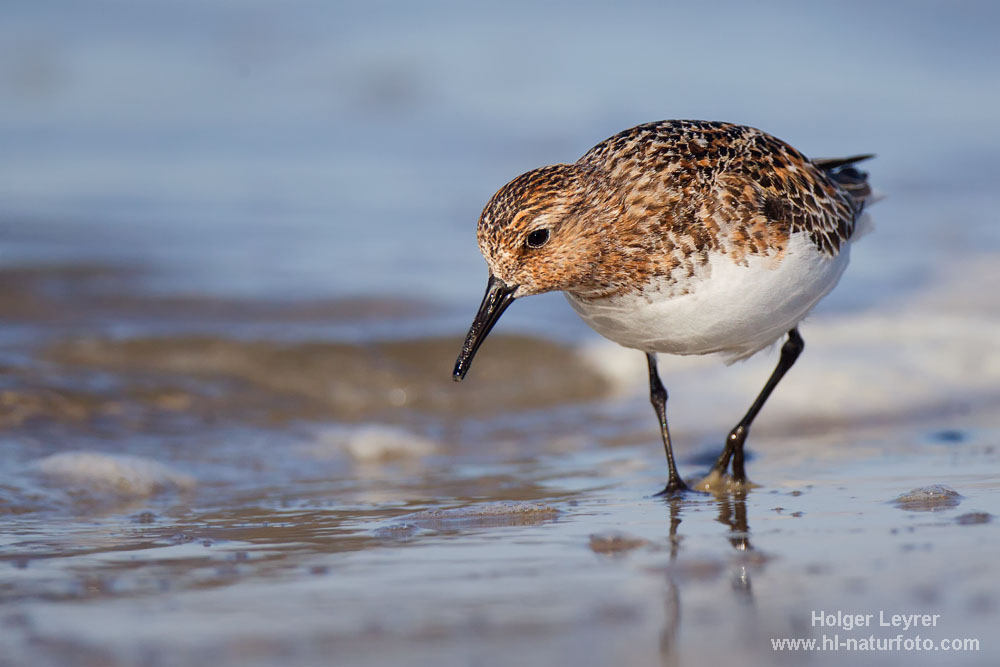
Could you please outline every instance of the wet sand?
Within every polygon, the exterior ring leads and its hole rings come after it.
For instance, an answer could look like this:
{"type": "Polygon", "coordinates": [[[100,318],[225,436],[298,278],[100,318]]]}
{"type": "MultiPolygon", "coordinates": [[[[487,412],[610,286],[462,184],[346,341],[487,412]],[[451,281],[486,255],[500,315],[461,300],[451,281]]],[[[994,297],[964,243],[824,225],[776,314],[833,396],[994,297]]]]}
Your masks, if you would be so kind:
{"type": "MultiPolygon", "coordinates": [[[[919,416],[885,401],[878,421],[866,410],[822,409],[814,395],[797,405],[794,382],[763,417],[751,440],[750,491],[664,500],[652,496],[664,481],[664,462],[640,374],[629,384],[630,362],[615,348],[500,334],[490,340],[465,384],[451,383],[449,371],[460,337],[429,337],[359,343],[190,335],[177,320],[196,311],[86,278],[121,274],[112,266],[0,272],[15,334],[3,346],[0,586],[2,665],[108,665],[521,664],[802,664],[804,654],[773,650],[771,639],[917,636],[892,627],[836,629],[812,624],[813,613],[940,614],[939,625],[920,629],[920,637],[978,639],[980,651],[951,655],[952,664],[990,664],[998,654],[990,636],[1000,610],[994,579],[1000,494],[1000,422],[988,393],[958,412],[947,397],[919,416]],[[115,322],[132,322],[141,336],[114,335],[115,322]]],[[[773,359],[727,369],[685,359],[666,365],[677,389],[676,432],[682,474],[692,479],[705,472],[740,401],[773,359]],[[726,394],[718,377],[734,378],[726,394]]],[[[282,305],[204,300],[206,314],[224,330],[297,318],[307,322],[358,317],[359,302],[282,305]]],[[[831,384],[831,397],[849,406],[853,389],[837,392],[831,352],[818,328],[812,363],[796,373],[812,387],[831,384]]],[[[860,656],[877,664],[940,664],[931,653],[892,651],[860,656]]],[[[859,653],[809,652],[809,664],[841,664],[859,653]]]]}

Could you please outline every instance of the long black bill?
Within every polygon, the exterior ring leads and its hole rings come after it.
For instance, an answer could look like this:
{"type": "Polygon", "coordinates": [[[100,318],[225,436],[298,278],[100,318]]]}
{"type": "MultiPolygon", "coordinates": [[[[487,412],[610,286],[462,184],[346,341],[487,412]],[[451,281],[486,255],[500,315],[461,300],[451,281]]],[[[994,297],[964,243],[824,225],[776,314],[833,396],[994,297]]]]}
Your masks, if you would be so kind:
{"type": "Polygon", "coordinates": [[[513,301],[517,286],[509,286],[495,276],[490,275],[485,295],[469,331],[456,362],[453,373],[453,379],[460,382],[467,374],[473,358],[480,346],[505,310],[513,301]]]}

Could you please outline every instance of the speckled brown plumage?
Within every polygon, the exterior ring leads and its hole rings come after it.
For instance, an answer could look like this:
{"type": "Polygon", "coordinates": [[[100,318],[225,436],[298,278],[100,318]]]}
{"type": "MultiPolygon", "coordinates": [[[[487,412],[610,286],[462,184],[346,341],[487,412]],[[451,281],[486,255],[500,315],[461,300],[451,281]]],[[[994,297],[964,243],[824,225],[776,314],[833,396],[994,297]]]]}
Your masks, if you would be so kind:
{"type": "Polygon", "coordinates": [[[547,166],[523,174],[498,191],[483,210],[479,225],[479,243],[495,275],[504,276],[518,267],[522,276],[521,295],[559,289],[584,299],[604,298],[652,280],[674,282],[683,293],[685,278],[694,278],[707,265],[710,255],[722,253],[738,264],[753,256],[782,257],[791,235],[801,232],[823,253],[834,257],[852,236],[867,193],[863,176],[848,166],[852,160],[814,163],[787,144],[759,130],[729,123],[698,121],[660,121],[628,129],[596,145],[575,163],[547,166]],[[525,262],[530,254],[540,252],[526,246],[521,239],[532,230],[549,227],[562,241],[544,249],[537,262],[525,262]],[[566,254],[588,258],[568,272],[566,254]],[[852,171],[838,180],[838,168],[852,171]]]}

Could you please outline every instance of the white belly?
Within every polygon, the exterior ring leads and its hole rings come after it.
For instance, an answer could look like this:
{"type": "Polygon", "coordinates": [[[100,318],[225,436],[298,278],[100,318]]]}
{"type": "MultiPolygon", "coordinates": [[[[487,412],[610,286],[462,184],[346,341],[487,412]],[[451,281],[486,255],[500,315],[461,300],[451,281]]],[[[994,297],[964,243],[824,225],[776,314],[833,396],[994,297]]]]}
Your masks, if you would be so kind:
{"type": "Polygon", "coordinates": [[[682,285],[672,281],[620,296],[591,301],[581,300],[567,293],[569,302],[581,317],[600,334],[624,346],[645,351],[684,355],[720,353],[730,362],[748,357],[772,343],[800,322],[817,302],[835,286],[848,263],[849,245],[843,246],[836,258],[821,254],[803,233],[790,237],[786,254],[782,258],[750,256],[747,266],[736,265],[727,255],[713,254],[706,269],[682,285]],[[687,293],[679,294],[678,286],[686,288],[687,293]]]}

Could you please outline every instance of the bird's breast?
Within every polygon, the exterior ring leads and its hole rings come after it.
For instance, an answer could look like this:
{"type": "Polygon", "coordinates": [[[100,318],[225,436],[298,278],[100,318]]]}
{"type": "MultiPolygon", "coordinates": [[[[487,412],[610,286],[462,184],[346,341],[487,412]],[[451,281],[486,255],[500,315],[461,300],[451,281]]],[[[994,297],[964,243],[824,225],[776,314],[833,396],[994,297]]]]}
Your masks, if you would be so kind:
{"type": "Polygon", "coordinates": [[[848,246],[832,257],[819,251],[806,234],[793,234],[781,255],[754,255],[735,261],[729,253],[711,252],[702,270],[694,274],[663,276],[632,286],[615,295],[597,299],[583,299],[567,293],[568,300],[583,320],[603,336],[624,346],[645,351],[684,355],[720,353],[732,361],[747,357],[769,345],[797,324],[821,298],[835,286],[848,262],[848,246]]]}

